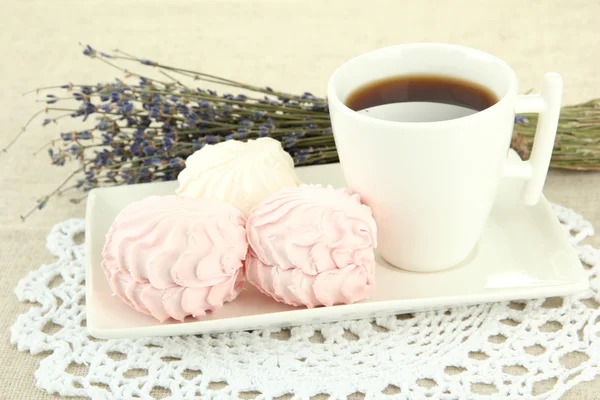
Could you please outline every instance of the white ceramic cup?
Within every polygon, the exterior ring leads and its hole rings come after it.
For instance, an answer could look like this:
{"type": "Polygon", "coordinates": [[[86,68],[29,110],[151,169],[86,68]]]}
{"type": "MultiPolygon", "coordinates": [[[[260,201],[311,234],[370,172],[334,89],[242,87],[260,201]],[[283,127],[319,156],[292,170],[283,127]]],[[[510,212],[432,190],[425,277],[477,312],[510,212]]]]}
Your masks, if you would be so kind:
{"type": "Polygon", "coordinates": [[[517,75],[505,62],[484,52],[465,47],[446,44],[425,43],[401,45],[379,49],[353,58],[335,71],[328,82],[328,100],[334,136],[342,168],[350,190],[361,195],[363,201],[371,207],[378,227],[379,252],[388,263],[403,269],[422,272],[438,271],[458,265],[472,253],[482,233],[496,196],[500,178],[507,176],[518,176],[526,181],[522,195],[523,203],[534,206],[539,200],[547,173],[554,143],[562,96],[562,81],[559,74],[546,73],[542,95],[518,95],[517,75]],[[428,74],[454,77],[480,84],[493,92],[500,101],[489,108],[460,118],[428,122],[432,103],[397,103],[391,108],[382,107],[377,116],[351,110],[344,103],[351,93],[368,83],[390,77],[413,74],[428,74]],[[535,112],[540,114],[530,160],[516,163],[507,161],[515,113],[535,112]]]}

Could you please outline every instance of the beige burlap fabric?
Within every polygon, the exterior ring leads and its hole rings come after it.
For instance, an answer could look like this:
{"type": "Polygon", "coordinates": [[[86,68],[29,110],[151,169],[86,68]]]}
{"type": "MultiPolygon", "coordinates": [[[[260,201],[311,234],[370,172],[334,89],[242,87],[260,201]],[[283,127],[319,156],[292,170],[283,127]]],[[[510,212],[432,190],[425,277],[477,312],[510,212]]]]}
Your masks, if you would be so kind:
{"type": "MultiPolygon", "coordinates": [[[[467,1],[443,2],[432,0],[414,2],[380,1],[253,0],[243,1],[105,1],[33,0],[18,2],[3,0],[1,8],[0,62],[0,104],[1,148],[37,108],[34,96],[22,97],[21,93],[36,86],[68,82],[89,84],[115,77],[115,70],[81,56],[78,41],[109,49],[117,47],[145,56],[261,85],[268,85],[292,92],[310,91],[323,96],[328,77],[337,66],[352,56],[383,46],[414,41],[444,41],[476,47],[500,56],[513,66],[519,76],[522,89],[539,89],[544,71],[554,70],[562,73],[565,81],[565,104],[600,97],[600,54],[598,50],[598,19],[600,3],[592,1],[467,1]]],[[[0,399],[41,399],[54,398],[35,388],[34,372],[40,359],[18,351],[9,343],[8,328],[27,306],[18,303],[12,292],[18,280],[30,270],[52,258],[44,248],[46,234],[52,225],[67,218],[84,216],[84,205],[72,205],[66,197],[52,201],[46,209],[22,223],[18,216],[34,205],[36,197],[52,190],[69,172],[69,167],[62,169],[51,167],[45,153],[33,158],[32,153],[61,130],[53,124],[43,129],[36,122],[9,153],[0,155],[0,324],[2,335],[0,342],[0,399]]],[[[600,173],[572,173],[553,171],[549,176],[545,191],[548,199],[576,210],[600,228],[600,173]]],[[[565,399],[600,399],[600,378],[572,389],[565,399]]],[[[597,237],[592,244],[600,247],[600,241],[597,237]]],[[[541,385],[539,391],[549,389],[541,385]]]]}

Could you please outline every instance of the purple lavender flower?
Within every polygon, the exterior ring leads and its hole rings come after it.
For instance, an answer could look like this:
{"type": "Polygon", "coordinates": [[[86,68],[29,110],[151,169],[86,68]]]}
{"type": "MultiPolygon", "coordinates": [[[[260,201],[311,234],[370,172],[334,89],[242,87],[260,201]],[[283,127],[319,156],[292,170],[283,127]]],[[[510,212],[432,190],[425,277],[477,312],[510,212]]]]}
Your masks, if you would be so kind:
{"type": "Polygon", "coordinates": [[[128,101],[124,101],[121,106],[121,107],[119,111],[120,114],[131,114],[134,110],[134,105],[132,102],[128,101]]]}
{"type": "Polygon", "coordinates": [[[149,117],[152,119],[158,119],[160,114],[160,109],[157,105],[151,107],[149,117]]]}
{"type": "Polygon", "coordinates": [[[115,91],[113,91],[110,96],[111,100],[111,102],[116,103],[120,101],[121,99],[121,94],[119,92],[115,91]]]}
{"type": "Polygon", "coordinates": [[[96,111],[96,109],[95,105],[89,102],[84,102],[82,107],[83,117],[83,121],[86,121],[88,117],[96,111]]]}
{"type": "Polygon", "coordinates": [[[292,132],[292,136],[295,138],[302,138],[306,136],[306,133],[302,130],[297,130],[299,131],[292,132]]]}
{"type": "Polygon", "coordinates": [[[60,135],[63,141],[69,141],[73,140],[73,136],[72,133],[60,133],[60,135]]]}
{"type": "Polygon", "coordinates": [[[108,113],[112,112],[114,105],[110,103],[108,103],[100,106],[100,110],[105,112],[108,113]]]}
{"type": "Polygon", "coordinates": [[[142,116],[138,121],[138,127],[143,128],[148,128],[151,124],[152,122],[150,118],[146,116],[142,116]]]}
{"type": "Polygon", "coordinates": [[[107,131],[110,127],[109,123],[104,119],[101,119],[99,123],[94,128],[100,131],[107,131]]]}
{"type": "Polygon", "coordinates": [[[186,120],[186,124],[190,126],[192,126],[196,125],[199,116],[195,112],[191,112],[187,115],[186,120]]]}
{"type": "Polygon", "coordinates": [[[527,118],[526,117],[522,115],[517,115],[519,116],[516,116],[514,123],[527,124],[529,122],[527,118]]]}
{"type": "Polygon", "coordinates": [[[172,125],[166,122],[165,122],[162,127],[163,132],[167,133],[168,135],[169,136],[173,136],[171,135],[174,131],[174,129],[172,125]]]}
{"type": "Polygon", "coordinates": [[[83,111],[85,115],[91,114],[95,112],[96,110],[96,109],[95,105],[90,102],[84,102],[83,107],[83,111]]]}
{"type": "Polygon", "coordinates": [[[85,171],[85,180],[89,182],[94,180],[95,177],[94,172],[92,169],[89,169],[85,171]]]}
{"type": "Polygon", "coordinates": [[[86,45],[84,49],[83,54],[90,57],[95,57],[96,53],[96,52],[90,45],[86,45]]]}
{"type": "Polygon", "coordinates": [[[48,125],[51,121],[51,120],[47,118],[45,119],[44,120],[42,124],[42,126],[44,126],[48,125]]]}
{"type": "Polygon", "coordinates": [[[248,133],[248,130],[245,128],[238,128],[237,133],[237,135],[239,139],[243,139],[247,137],[248,133]]]}
{"type": "Polygon", "coordinates": [[[183,159],[179,157],[177,157],[169,159],[169,166],[173,168],[182,167],[186,164],[185,163],[183,159]]]}
{"type": "Polygon", "coordinates": [[[130,149],[131,153],[136,157],[141,157],[143,156],[142,147],[142,141],[138,140],[136,140],[131,144],[130,149]]]}
{"type": "Polygon", "coordinates": [[[127,184],[131,184],[134,183],[134,175],[132,171],[124,170],[125,171],[121,171],[121,177],[127,184]]]}
{"type": "Polygon", "coordinates": [[[259,128],[259,137],[267,137],[269,134],[269,127],[265,126],[266,125],[261,125],[259,128]]]}
{"type": "Polygon", "coordinates": [[[37,208],[40,210],[44,208],[47,203],[47,198],[44,199],[38,200],[37,201],[37,208]]]}
{"type": "Polygon", "coordinates": [[[194,139],[193,141],[192,139],[193,150],[195,151],[200,150],[203,146],[202,142],[196,139],[194,139]]]}
{"type": "Polygon", "coordinates": [[[99,168],[103,166],[107,165],[112,155],[110,151],[106,149],[105,149],[101,152],[95,151],[96,155],[94,164],[96,168],[99,168]]]}
{"type": "Polygon", "coordinates": [[[314,103],[311,107],[312,111],[318,112],[321,113],[329,113],[329,109],[327,104],[325,102],[324,104],[314,103]]]}
{"type": "Polygon", "coordinates": [[[181,104],[177,104],[175,108],[175,109],[178,113],[182,114],[182,116],[186,117],[188,116],[190,112],[188,107],[185,105],[181,104]]]}
{"type": "Polygon", "coordinates": [[[92,135],[90,131],[89,130],[85,130],[77,133],[77,138],[83,140],[88,140],[92,138],[92,135]]]}
{"type": "Polygon", "coordinates": [[[74,143],[68,148],[68,152],[72,155],[75,156],[79,156],[83,151],[82,147],[76,143],[74,143]]]}
{"type": "Polygon", "coordinates": [[[105,133],[103,133],[102,136],[102,144],[104,145],[108,145],[112,142],[112,138],[109,134],[105,133]]]}
{"type": "Polygon", "coordinates": [[[142,182],[149,182],[152,176],[152,172],[147,168],[141,168],[139,172],[139,180],[142,182]]]}
{"type": "Polygon", "coordinates": [[[155,154],[156,154],[156,150],[153,145],[149,142],[147,141],[143,141],[142,144],[141,143],[143,153],[147,156],[151,156],[155,154]]]}
{"type": "Polygon", "coordinates": [[[175,141],[174,143],[174,139],[168,136],[164,138],[163,143],[164,150],[167,152],[170,152],[173,148],[175,141]]]}
{"type": "Polygon", "coordinates": [[[286,134],[284,137],[283,146],[285,149],[293,147],[296,143],[296,138],[292,135],[290,134],[286,134]]]}
{"type": "Polygon", "coordinates": [[[297,164],[306,161],[307,155],[307,151],[303,149],[295,153],[294,158],[294,162],[297,164]]]}
{"type": "Polygon", "coordinates": [[[152,157],[152,158],[144,160],[143,165],[148,166],[160,166],[162,161],[161,160],[160,158],[156,157],[152,157]]]}
{"type": "Polygon", "coordinates": [[[231,109],[232,111],[231,105],[227,104],[223,105],[223,106],[221,111],[223,116],[227,116],[231,115],[231,109]]]}
{"type": "Polygon", "coordinates": [[[64,166],[66,160],[66,156],[64,152],[61,151],[61,152],[54,154],[53,155],[51,159],[51,163],[54,165],[60,166],[64,166]]]}
{"type": "Polygon", "coordinates": [[[208,135],[204,137],[207,144],[214,144],[218,143],[218,139],[213,135],[208,135]]]}
{"type": "Polygon", "coordinates": [[[143,129],[137,129],[134,133],[134,139],[137,140],[142,140],[145,136],[145,130],[143,129]]]}

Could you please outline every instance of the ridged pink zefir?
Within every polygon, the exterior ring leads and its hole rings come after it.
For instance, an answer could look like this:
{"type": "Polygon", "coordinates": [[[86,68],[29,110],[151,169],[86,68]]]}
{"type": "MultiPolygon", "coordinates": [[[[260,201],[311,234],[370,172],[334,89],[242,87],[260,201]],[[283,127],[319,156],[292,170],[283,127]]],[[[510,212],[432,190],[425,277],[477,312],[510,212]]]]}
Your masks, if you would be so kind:
{"type": "Polygon", "coordinates": [[[248,219],[246,226],[250,248],[246,263],[246,275],[249,281],[262,292],[281,302],[296,306],[316,307],[321,305],[348,304],[367,298],[374,285],[376,234],[376,225],[369,207],[362,204],[357,194],[351,195],[344,189],[335,189],[318,185],[302,185],[298,187],[284,188],[270,196],[255,209],[248,219]]]}
{"type": "Polygon", "coordinates": [[[198,200],[187,197],[169,196],[152,196],[133,203],[120,212],[107,234],[102,265],[112,292],[137,311],[151,315],[162,322],[170,318],[183,321],[186,316],[200,317],[235,299],[242,288],[244,281],[243,263],[248,249],[245,228],[245,219],[240,211],[229,204],[213,200],[198,200]]]}

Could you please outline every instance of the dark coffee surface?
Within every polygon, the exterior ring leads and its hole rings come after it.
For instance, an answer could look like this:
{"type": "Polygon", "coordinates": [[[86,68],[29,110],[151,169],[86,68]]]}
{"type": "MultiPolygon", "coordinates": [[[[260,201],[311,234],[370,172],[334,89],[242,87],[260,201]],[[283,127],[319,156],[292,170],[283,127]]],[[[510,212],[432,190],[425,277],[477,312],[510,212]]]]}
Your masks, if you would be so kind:
{"type": "Polygon", "coordinates": [[[495,94],[487,88],[478,84],[464,80],[440,75],[402,75],[371,82],[353,91],[344,103],[354,111],[362,110],[386,104],[396,103],[417,102],[440,103],[463,107],[477,111],[481,111],[495,104],[498,100],[495,94]]]}

